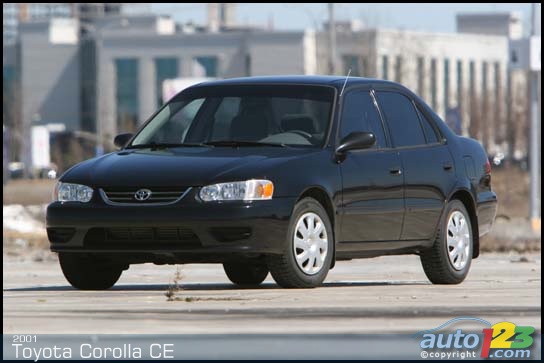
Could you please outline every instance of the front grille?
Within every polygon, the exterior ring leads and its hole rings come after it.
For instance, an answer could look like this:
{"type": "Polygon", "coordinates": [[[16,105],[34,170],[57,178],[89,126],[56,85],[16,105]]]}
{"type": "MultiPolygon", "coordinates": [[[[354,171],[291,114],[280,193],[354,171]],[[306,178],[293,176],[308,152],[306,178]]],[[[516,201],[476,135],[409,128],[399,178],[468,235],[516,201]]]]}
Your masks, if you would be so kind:
{"type": "Polygon", "coordinates": [[[113,204],[170,204],[175,202],[182,198],[189,188],[166,188],[162,187],[160,188],[104,188],[100,190],[102,197],[106,203],[113,204]],[[149,198],[144,200],[138,200],[136,197],[136,193],[143,189],[144,189],[150,192],[149,198]]]}
{"type": "Polygon", "coordinates": [[[111,228],[92,228],[87,232],[83,243],[88,247],[98,246],[107,247],[117,247],[121,246],[128,247],[147,247],[151,248],[168,247],[201,247],[199,238],[191,229],[182,227],[113,227],[111,228]]]}
{"type": "Polygon", "coordinates": [[[75,228],[47,228],[47,233],[49,241],[53,243],[64,243],[68,242],[74,235],[75,233],[75,228]]]}

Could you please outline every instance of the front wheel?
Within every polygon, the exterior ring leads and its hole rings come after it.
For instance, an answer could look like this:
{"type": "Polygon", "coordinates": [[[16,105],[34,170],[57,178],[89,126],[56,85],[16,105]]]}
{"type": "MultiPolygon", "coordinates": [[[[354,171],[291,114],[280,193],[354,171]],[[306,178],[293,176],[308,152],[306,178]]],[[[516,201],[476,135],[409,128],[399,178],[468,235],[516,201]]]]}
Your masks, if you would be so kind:
{"type": "Polygon", "coordinates": [[[277,284],[286,288],[312,288],[320,285],[326,277],[330,268],[333,256],[334,242],[332,227],[327,213],[321,204],[312,198],[304,198],[295,205],[288,229],[287,239],[284,244],[284,253],[280,255],[270,255],[267,259],[268,266],[273,277],[277,284]]]}
{"type": "Polygon", "coordinates": [[[463,281],[467,275],[471,265],[473,250],[473,232],[470,217],[463,203],[457,200],[453,200],[447,204],[444,211],[433,247],[428,250],[423,252],[420,257],[425,274],[433,284],[457,284],[463,281]]]}
{"type": "Polygon", "coordinates": [[[104,290],[110,288],[117,282],[121,275],[124,268],[120,265],[114,263],[105,259],[93,256],[89,256],[85,254],[73,253],[59,253],[59,262],[63,273],[68,282],[75,288],[83,290],[104,290]]]}

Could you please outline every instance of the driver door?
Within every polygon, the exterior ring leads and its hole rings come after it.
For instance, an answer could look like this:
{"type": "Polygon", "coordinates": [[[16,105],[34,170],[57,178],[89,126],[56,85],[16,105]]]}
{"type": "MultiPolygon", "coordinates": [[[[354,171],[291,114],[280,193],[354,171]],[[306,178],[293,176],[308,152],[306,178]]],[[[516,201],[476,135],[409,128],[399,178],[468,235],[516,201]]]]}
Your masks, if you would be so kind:
{"type": "Polygon", "coordinates": [[[369,149],[348,152],[345,159],[340,165],[343,187],[341,209],[341,220],[339,241],[344,242],[390,241],[400,239],[404,213],[403,184],[404,183],[401,162],[398,152],[391,148],[373,95],[369,89],[357,89],[347,93],[343,100],[340,130],[340,139],[352,132],[361,131],[374,133],[376,137],[376,145],[369,149]]]}

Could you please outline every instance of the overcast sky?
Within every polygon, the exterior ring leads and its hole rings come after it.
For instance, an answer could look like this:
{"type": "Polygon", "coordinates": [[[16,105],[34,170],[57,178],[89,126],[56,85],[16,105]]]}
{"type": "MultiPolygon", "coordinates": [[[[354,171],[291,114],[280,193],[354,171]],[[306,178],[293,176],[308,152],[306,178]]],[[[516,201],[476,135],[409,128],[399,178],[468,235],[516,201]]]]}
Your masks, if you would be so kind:
{"type": "MultiPolygon", "coordinates": [[[[502,12],[519,11],[523,14],[524,28],[527,33],[531,8],[530,3],[506,4],[489,4],[485,3],[463,4],[388,4],[336,4],[336,12],[338,20],[357,19],[361,20],[370,27],[399,28],[403,29],[438,32],[455,32],[455,14],[462,12],[502,12]]],[[[327,4],[293,4],[285,3],[281,4],[273,3],[258,4],[254,3],[237,3],[236,8],[236,19],[242,24],[251,24],[266,25],[272,22],[275,29],[290,30],[319,27],[327,17],[327,4]]],[[[193,21],[199,24],[206,24],[206,5],[186,3],[180,4],[165,4],[157,3],[151,5],[154,12],[163,15],[170,15],[179,22],[193,21]]],[[[539,4],[537,8],[540,15],[541,8],[539,4]]],[[[538,31],[540,34],[540,25],[538,31]]]]}

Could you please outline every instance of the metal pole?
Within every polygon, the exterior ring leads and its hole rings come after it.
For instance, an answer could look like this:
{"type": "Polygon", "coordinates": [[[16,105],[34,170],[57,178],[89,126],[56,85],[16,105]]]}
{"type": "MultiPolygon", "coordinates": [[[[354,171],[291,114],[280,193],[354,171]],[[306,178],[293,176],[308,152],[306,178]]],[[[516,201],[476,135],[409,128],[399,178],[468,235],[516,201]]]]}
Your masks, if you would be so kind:
{"type": "Polygon", "coordinates": [[[334,3],[328,3],[328,13],[329,17],[328,22],[329,48],[330,46],[329,53],[329,74],[333,75],[336,74],[336,69],[335,65],[336,57],[336,31],[335,20],[334,7],[334,3]]]}
{"type": "MultiPolygon", "coordinates": [[[[540,204],[540,159],[539,136],[540,134],[538,118],[538,72],[533,70],[529,70],[530,80],[530,96],[531,104],[530,111],[531,115],[530,126],[530,197],[530,215],[532,227],[535,232],[540,230],[541,225],[540,204]]],[[[531,35],[536,36],[537,18],[537,13],[536,4],[532,3],[532,18],[531,35]]]]}

